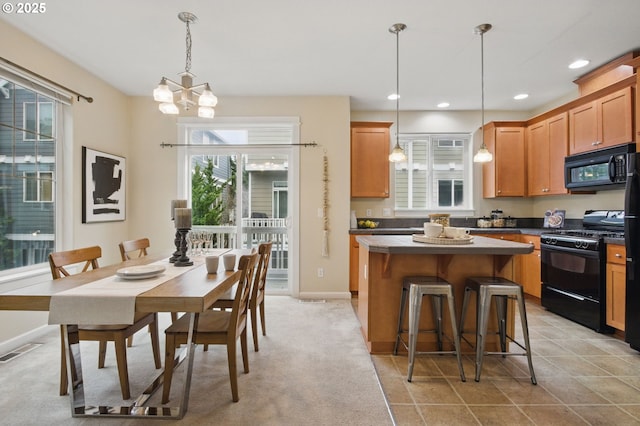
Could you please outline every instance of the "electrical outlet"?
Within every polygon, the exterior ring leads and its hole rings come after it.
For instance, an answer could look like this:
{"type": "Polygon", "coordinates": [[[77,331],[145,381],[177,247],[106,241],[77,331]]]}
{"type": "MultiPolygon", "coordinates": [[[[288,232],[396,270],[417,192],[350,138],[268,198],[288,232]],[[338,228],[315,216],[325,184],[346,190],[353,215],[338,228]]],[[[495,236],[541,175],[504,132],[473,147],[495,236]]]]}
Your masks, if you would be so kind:
{"type": "Polygon", "coordinates": [[[366,217],[372,217],[372,209],[366,209],[366,217]]]}
{"type": "Polygon", "coordinates": [[[383,208],[382,213],[383,217],[390,217],[391,215],[391,209],[389,208],[383,208]]]}
{"type": "Polygon", "coordinates": [[[323,278],[324,276],[324,269],[321,267],[320,266],[317,270],[317,275],[319,278],[323,278]]]}
{"type": "Polygon", "coordinates": [[[317,214],[318,218],[323,218],[324,214],[323,213],[323,208],[318,208],[317,210],[317,214]]]}

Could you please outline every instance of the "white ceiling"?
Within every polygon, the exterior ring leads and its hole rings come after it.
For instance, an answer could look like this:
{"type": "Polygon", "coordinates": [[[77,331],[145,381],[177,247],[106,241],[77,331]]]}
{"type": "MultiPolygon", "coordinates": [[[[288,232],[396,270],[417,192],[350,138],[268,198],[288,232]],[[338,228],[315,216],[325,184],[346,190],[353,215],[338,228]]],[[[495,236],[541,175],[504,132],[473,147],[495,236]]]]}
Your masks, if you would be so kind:
{"type": "MultiPolygon", "coordinates": [[[[438,102],[448,101],[455,110],[480,109],[480,36],[473,31],[478,24],[491,23],[494,28],[484,36],[485,64],[485,108],[529,111],[577,91],[573,79],[640,46],[640,0],[231,0],[108,0],[60,0],[46,2],[46,12],[38,15],[0,13],[0,20],[15,26],[127,94],[149,97],[162,76],[179,81],[177,74],[185,69],[185,25],[176,16],[181,11],[193,12],[199,19],[192,27],[192,72],[196,75],[194,83],[209,82],[216,96],[350,95],[353,110],[394,110],[396,103],[385,98],[396,89],[396,36],[387,30],[393,23],[405,23],[408,28],[400,34],[400,110],[433,110],[438,102]],[[593,61],[586,69],[570,70],[566,66],[575,59],[584,57],[593,61]],[[513,101],[513,96],[524,91],[531,96],[523,101],[513,101]]],[[[90,96],[92,88],[68,86],[90,96]]]]}

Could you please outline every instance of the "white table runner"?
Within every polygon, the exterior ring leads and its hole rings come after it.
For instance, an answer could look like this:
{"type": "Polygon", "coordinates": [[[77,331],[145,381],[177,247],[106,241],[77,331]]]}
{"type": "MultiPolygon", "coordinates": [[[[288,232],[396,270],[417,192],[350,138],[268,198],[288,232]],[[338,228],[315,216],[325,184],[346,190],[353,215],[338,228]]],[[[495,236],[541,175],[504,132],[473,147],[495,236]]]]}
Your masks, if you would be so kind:
{"type": "Polygon", "coordinates": [[[204,258],[196,257],[193,261],[195,265],[188,267],[176,267],[166,259],[151,264],[165,266],[165,271],[154,278],[139,280],[130,280],[121,278],[115,275],[56,294],[51,297],[49,309],[49,324],[111,325],[116,324],[133,324],[135,313],[135,300],[138,295],[188,271],[203,264],[204,258]]]}

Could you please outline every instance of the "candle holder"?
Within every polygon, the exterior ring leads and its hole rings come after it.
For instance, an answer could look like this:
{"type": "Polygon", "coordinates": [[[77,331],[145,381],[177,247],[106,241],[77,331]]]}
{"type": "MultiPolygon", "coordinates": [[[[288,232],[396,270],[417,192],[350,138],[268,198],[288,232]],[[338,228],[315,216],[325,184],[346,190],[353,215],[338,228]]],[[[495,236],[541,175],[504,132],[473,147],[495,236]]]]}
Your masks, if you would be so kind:
{"type": "Polygon", "coordinates": [[[187,252],[187,241],[186,236],[190,229],[191,228],[179,228],[176,233],[180,235],[180,256],[175,260],[174,265],[177,266],[189,266],[193,265],[193,263],[186,254],[187,252]]]}
{"type": "Polygon", "coordinates": [[[180,244],[182,239],[179,230],[176,230],[174,241],[175,247],[176,249],[172,255],[169,259],[170,264],[171,263],[175,263],[180,257],[182,253],[181,251],[180,244]]]}

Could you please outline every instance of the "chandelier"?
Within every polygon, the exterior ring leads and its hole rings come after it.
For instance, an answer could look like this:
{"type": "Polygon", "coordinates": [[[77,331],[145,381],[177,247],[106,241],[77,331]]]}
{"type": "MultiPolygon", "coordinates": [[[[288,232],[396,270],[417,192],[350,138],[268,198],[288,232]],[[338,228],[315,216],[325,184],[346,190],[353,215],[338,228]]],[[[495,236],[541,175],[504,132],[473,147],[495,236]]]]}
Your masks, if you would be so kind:
{"type": "Polygon", "coordinates": [[[185,71],[179,74],[181,77],[181,84],[164,77],[163,76],[158,86],[153,91],[154,100],[159,102],[159,110],[165,114],[179,114],[179,109],[176,103],[182,106],[186,112],[191,108],[198,105],[198,116],[204,118],[214,118],[214,111],[213,107],[217,105],[217,97],[212,93],[209,83],[205,83],[193,86],[193,79],[194,75],[190,72],[191,68],[191,41],[190,24],[196,22],[197,18],[195,15],[189,12],[182,12],[178,14],[178,18],[186,24],[186,60],[185,71]]]}

